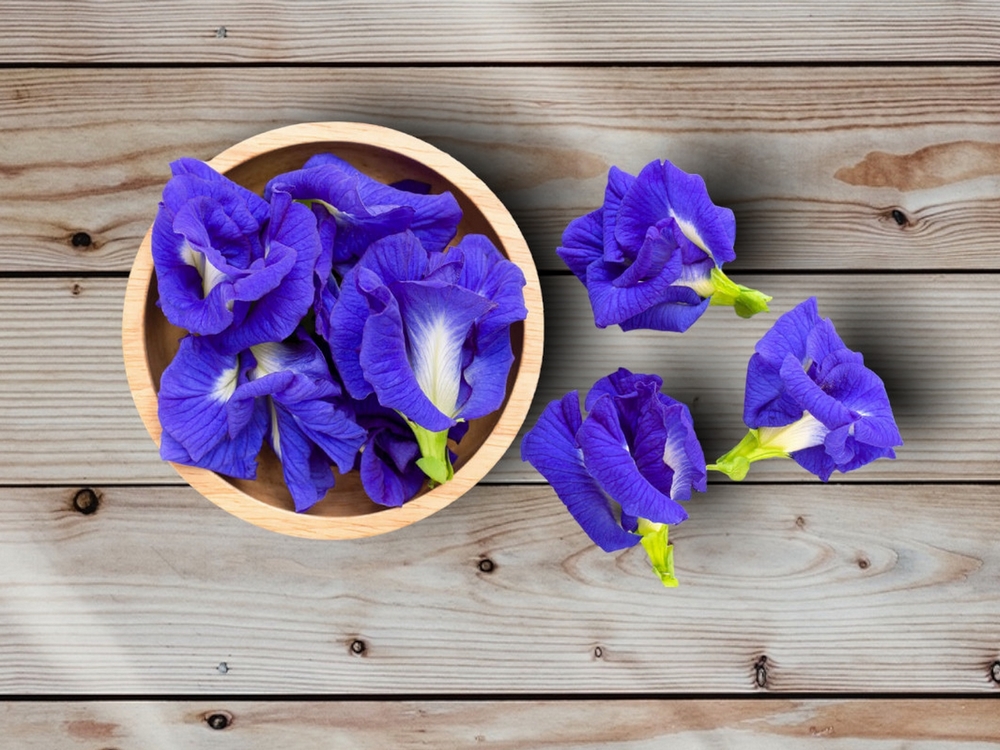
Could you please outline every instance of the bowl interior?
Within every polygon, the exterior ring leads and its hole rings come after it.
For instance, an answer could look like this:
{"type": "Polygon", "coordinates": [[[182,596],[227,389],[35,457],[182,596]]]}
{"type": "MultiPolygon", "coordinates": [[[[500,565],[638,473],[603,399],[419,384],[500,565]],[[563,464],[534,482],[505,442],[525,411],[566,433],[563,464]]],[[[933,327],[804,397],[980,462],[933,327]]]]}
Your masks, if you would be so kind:
{"type": "MultiPolygon", "coordinates": [[[[387,184],[406,179],[430,184],[432,193],[451,191],[462,208],[463,216],[455,242],[468,233],[485,234],[508,259],[511,255],[487,217],[471,198],[445,176],[426,165],[387,148],[372,144],[332,140],[298,144],[275,149],[248,159],[224,172],[233,181],[260,195],[269,179],[281,173],[300,168],[314,154],[333,153],[370,176],[387,184]]],[[[186,332],[168,323],[157,305],[158,295],[154,273],[146,295],[144,334],[149,375],[158,392],[161,374],[177,352],[179,340],[186,332]]],[[[371,501],[363,490],[356,471],[336,477],[336,485],[325,498],[310,509],[306,515],[330,517],[355,517],[384,513],[390,510],[371,501]]],[[[283,480],[281,466],[275,455],[266,445],[259,460],[257,480],[251,481],[223,477],[219,478],[255,499],[274,508],[294,513],[294,505],[283,480]]],[[[451,446],[458,456],[455,462],[456,476],[460,475],[462,468],[487,440],[508,403],[521,363],[525,324],[517,323],[511,328],[511,341],[515,360],[508,377],[507,396],[501,409],[486,417],[471,421],[469,430],[458,445],[451,446]]]]}

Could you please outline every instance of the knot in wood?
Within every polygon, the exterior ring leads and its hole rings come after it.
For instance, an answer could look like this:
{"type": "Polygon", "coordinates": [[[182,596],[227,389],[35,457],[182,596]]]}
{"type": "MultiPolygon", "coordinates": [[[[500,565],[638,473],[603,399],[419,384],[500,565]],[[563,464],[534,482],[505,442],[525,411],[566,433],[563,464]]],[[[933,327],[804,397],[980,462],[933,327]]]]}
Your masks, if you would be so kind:
{"type": "Polygon", "coordinates": [[[996,661],[991,665],[990,674],[991,679],[995,683],[1000,684],[1000,661],[996,661]]]}
{"type": "Polygon", "coordinates": [[[100,503],[99,497],[95,491],[89,488],[85,488],[78,491],[74,497],[72,503],[74,510],[84,515],[91,515],[97,511],[100,503]]]}
{"type": "Polygon", "coordinates": [[[75,232],[71,238],[71,243],[73,246],[78,248],[83,247],[89,247],[92,243],[92,238],[87,232],[75,232]]]}
{"type": "Polygon", "coordinates": [[[767,667],[767,657],[763,655],[755,662],[755,683],[757,687],[763,689],[767,687],[768,678],[767,667]]]}
{"type": "Polygon", "coordinates": [[[363,655],[366,653],[367,649],[366,643],[360,639],[354,639],[351,644],[350,647],[351,652],[356,655],[363,655]]]}
{"type": "Polygon", "coordinates": [[[205,720],[209,727],[215,730],[220,731],[225,729],[230,726],[232,719],[231,715],[225,712],[214,712],[206,716],[205,720]]]}
{"type": "Polygon", "coordinates": [[[492,573],[495,569],[495,565],[493,561],[488,558],[484,558],[479,561],[478,566],[479,570],[484,573],[492,573]]]}

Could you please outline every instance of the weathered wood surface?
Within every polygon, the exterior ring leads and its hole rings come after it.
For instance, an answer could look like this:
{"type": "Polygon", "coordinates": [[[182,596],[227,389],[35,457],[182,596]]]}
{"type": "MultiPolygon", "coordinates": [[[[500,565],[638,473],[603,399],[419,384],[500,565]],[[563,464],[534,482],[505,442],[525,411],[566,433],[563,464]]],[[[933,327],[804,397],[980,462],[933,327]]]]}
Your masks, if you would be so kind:
{"type": "Polygon", "coordinates": [[[103,743],[125,748],[212,748],[216,750],[270,750],[295,746],[295,750],[358,750],[467,748],[589,750],[659,750],[663,748],[738,748],[742,750],[794,750],[820,741],[824,748],[860,750],[915,748],[922,750],[986,750],[1000,747],[1000,715],[993,701],[968,699],[922,700],[741,700],[604,700],[479,702],[471,701],[230,702],[188,701],[179,702],[25,703],[0,705],[0,731],[21,750],[89,750],[103,743]]]}
{"type": "MultiPolygon", "coordinates": [[[[388,125],[427,140],[464,162],[500,196],[524,231],[541,270],[563,268],[554,251],[568,221],[600,204],[609,165],[636,171],[653,158],[667,158],[705,177],[716,202],[734,208],[738,220],[737,269],[1000,269],[1000,69],[989,67],[841,68],[531,68],[340,68],[12,69],[0,81],[0,271],[127,271],[153,217],[170,161],[185,155],[208,159],[243,138],[290,123],[344,119],[388,125]],[[73,236],[82,232],[93,242],[73,245],[73,236]]],[[[879,27],[896,29],[897,18],[882,3],[879,27]]],[[[160,13],[147,5],[134,8],[134,16],[160,13]]],[[[116,4],[101,4],[88,10],[99,15],[116,4]]],[[[147,48],[137,41],[129,43],[130,54],[147,48]]],[[[920,18],[909,2],[905,18],[920,18]]],[[[79,26],[71,37],[75,46],[81,46],[79,26]]]]}
{"type": "MultiPolygon", "coordinates": [[[[1000,277],[991,274],[903,275],[888,280],[883,275],[736,276],[738,280],[774,294],[773,312],[783,312],[812,294],[819,298],[821,315],[832,319],[848,345],[867,354],[867,362],[885,380],[905,443],[896,461],[880,461],[834,480],[997,481],[1000,475],[1000,348],[991,333],[1000,317],[1000,277]]],[[[174,472],[160,461],[129,396],[122,363],[120,322],[125,279],[60,278],[0,280],[0,380],[5,384],[0,397],[0,484],[181,482],[174,472]]],[[[620,367],[663,375],[666,392],[690,405],[708,457],[715,458],[743,437],[742,403],[746,364],[758,339],[773,324],[775,313],[741,321],[729,309],[713,308],[685,335],[595,328],[584,288],[571,275],[545,278],[542,289],[546,307],[546,346],[541,380],[525,427],[531,426],[546,403],[572,389],[586,390],[597,379],[620,367]]],[[[540,481],[538,474],[519,460],[519,437],[487,482],[540,481]]],[[[747,481],[811,479],[789,461],[756,463],[747,481]]]]}
{"type": "Polygon", "coordinates": [[[938,485],[873,487],[817,485],[776,488],[718,486],[689,504],[692,517],[673,534],[680,588],[663,590],[639,547],[607,556],[585,537],[547,486],[481,487],[428,519],[383,537],[330,544],[279,536],[228,516],[187,488],[98,488],[97,511],[85,516],[73,509],[74,489],[5,488],[0,497],[0,692],[23,694],[194,694],[291,693],[412,695],[423,694],[584,693],[830,691],[997,692],[1000,654],[999,545],[995,487],[938,485]]]}
{"type": "Polygon", "coordinates": [[[455,61],[464,62],[591,62],[597,59],[627,62],[901,60],[993,60],[999,56],[995,41],[1000,29],[1000,11],[989,0],[968,0],[959,4],[938,0],[890,0],[876,5],[859,1],[830,3],[819,0],[726,0],[704,7],[679,0],[660,2],[585,0],[568,5],[557,0],[501,0],[482,3],[442,0],[416,3],[394,0],[377,3],[269,2],[250,4],[227,0],[208,5],[191,0],[167,4],[120,0],[113,1],[9,0],[4,4],[5,34],[0,61],[31,62],[389,62],[455,61]]]}

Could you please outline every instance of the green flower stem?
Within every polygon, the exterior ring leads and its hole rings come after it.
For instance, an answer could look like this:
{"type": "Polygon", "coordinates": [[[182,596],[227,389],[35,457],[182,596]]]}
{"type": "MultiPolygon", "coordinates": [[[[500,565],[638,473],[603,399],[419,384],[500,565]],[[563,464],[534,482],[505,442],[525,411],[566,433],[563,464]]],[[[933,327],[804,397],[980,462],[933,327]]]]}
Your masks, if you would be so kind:
{"type": "Polygon", "coordinates": [[[417,440],[422,456],[415,464],[431,479],[434,484],[442,484],[453,478],[454,472],[448,453],[447,443],[448,437],[448,430],[437,432],[432,432],[406,419],[417,440]]]}
{"type": "Polygon", "coordinates": [[[732,306],[740,317],[749,318],[758,313],[770,311],[766,303],[773,298],[743,285],[735,284],[719,267],[713,267],[711,271],[711,281],[714,291],[711,297],[710,306],[732,306]]]}
{"type": "Polygon", "coordinates": [[[748,433],[737,446],[718,459],[715,464],[708,464],[707,469],[724,473],[731,479],[735,481],[742,481],[748,473],[750,464],[756,461],[773,458],[788,458],[789,454],[785,449],[772,445],[762,443],[759,431],[751,428],[748,433]]]}
{"type": "Polygon", "coordinates": [[[653,569],[665,587],[677,587],[679,582],[674,574],[673,545],[668,544],[668,524],[656,523],[640,518],[638,522],[637,532],[641,537],[641,543],[647,554],[653,569]]]}

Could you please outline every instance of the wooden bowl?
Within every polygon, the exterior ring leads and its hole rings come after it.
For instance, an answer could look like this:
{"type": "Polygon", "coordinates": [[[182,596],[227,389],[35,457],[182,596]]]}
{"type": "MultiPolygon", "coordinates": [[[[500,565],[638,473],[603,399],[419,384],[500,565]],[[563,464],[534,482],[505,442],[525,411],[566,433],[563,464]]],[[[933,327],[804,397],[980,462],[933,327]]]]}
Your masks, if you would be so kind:
{"type": "MultiPolygon", "coordinates": [[[[373,177],[387,183],[407,178],[429,183],[433,192],[451,191],[464,213],[458,236],[475,232],[488,236],[505,256],[519,266],[528,282],[523,292],[528,312],[526,320],[512,327],[511,336],[515,359],[508,381],[507,396],[499,411],[473,422],[458,447],[454,479],[431,490],[425,490],[400,508],[385,508],[369,500],[355,471],[337,477],[336,487],[307,513],[295,513],[277,458],[265,445],[255,481],[232,479],[204,469],[172,464],[177,471],[197,492],[232,514],[271,531],[304,538],[343,539],[370,536],[402,528],[450,504],[481,480],[510,446],[526,416],[538,380],[543,348],[543,310],[538,276],[526,242],[503,204],[472,172],[447,154],[416,138],[380,126],[352,123],[329,122],[293,125],[261,134],[228,148],[209,162],[215,169],[259,195],[270,177],[301,167],[314,153],[334,153],[373,177]]],[[[161,432],[157,411],[157,393],[161,374],[176,353],[179,339],[186,333],[167,322],[156,303],[158,298],[151,249],[151,229],[142,242],[128,281],[123,316],[123,351],[129,386],[139,412],[153,440],[159,445],[161,432]]]]}

